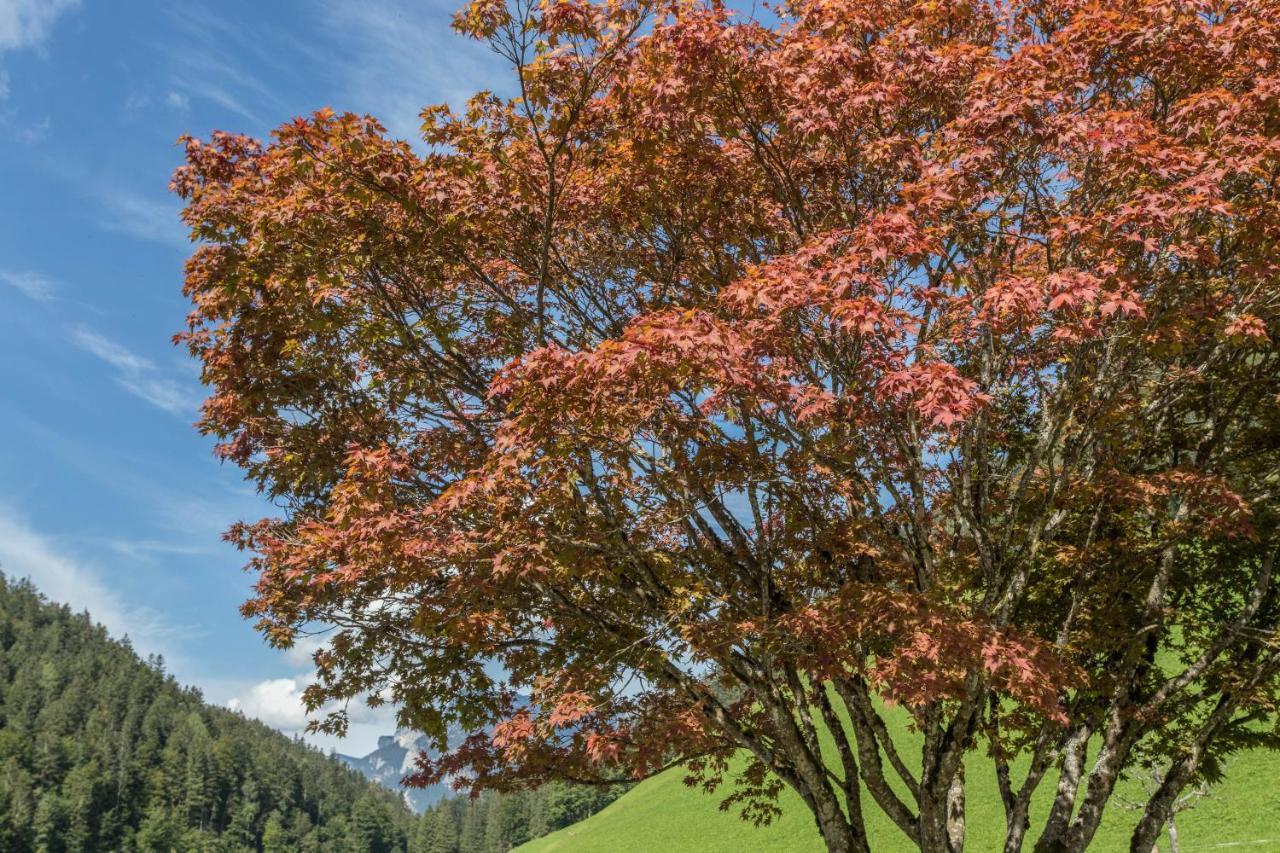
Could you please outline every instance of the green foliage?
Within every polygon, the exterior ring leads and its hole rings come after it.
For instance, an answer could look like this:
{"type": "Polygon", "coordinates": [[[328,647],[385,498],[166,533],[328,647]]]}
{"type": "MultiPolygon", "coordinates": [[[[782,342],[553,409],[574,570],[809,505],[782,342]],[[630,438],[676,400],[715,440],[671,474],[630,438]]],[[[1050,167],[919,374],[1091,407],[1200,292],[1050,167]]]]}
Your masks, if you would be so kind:
{"type": "Polygon", "coordinates": [[[628,786],[600,786],[553,782],[531,790],[505,793],[487,792],[476,798],[455,798],[441,801],[421,815],[411,835],[409,853],[504,853],[531,840],[571,825],[596,813],[624,794],[628,786]]]}
{"type": "Polygon", "coordinates": [[[141,661],[126,642],[114,641],[86,615],[44,601],[29,582],[9,582],[0,574],[0,851],[80,851],[84,850],[203,851],[405,853],[414,818],[396,796],[314,749],[230,711],[206,705],[197,691],[182,688],[164,672],[161,659],[141,661]]]}

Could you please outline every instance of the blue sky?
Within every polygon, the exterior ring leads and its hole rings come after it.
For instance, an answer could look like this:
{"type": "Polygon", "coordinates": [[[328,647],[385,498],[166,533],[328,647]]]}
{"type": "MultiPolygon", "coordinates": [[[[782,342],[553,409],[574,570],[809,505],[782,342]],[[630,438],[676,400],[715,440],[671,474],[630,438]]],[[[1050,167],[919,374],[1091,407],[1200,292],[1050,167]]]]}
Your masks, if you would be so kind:
{"type": "MultiPolygon", "coordinates": [[[[215,462],[209,441],[191,429],[202,392],[195,363],[168,341],[183,323],[182,263],[190,247],[165,184],[180,159],[178,136],[227,129],[262,136],[291,117],[325,106],[374,114],[398,136],[412,138],[421,106],[444,101],[458,104],[477,88],[500,88],[504,74],[484,49],[448,29],[454,0],[226,0],[216,3],[150,0],[0,0],[0,562],[8,575],[29,576],[51,597],[88,610],[118,636],[127,633],[141,653],[162,653],[175,676],[202,688],[211,702],[230,703],[289,732],[303,724],[297,697],[309,670],[306,654],[271,651],[236,611],[251,584],[240,555],[218,538],[229,522],[270,512],[233,468],[215,462]]],[[[342,751],[363,753],[392,725],[385,712],[361,715],[342,751]]]]}

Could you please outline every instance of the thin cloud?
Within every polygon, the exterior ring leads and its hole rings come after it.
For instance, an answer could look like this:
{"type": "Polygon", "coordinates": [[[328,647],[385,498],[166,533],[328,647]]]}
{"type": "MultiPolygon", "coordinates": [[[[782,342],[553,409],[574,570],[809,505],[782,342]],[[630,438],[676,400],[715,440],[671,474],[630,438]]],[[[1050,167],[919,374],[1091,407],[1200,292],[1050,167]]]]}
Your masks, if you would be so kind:
{"type": "Polygon", "coordinates": [[[42,49],[57,19],[68,10],[78,7],[80,0],[0,0],[0,51],[23,49],[42,49]]]}
{"type": "Polygon", "coordinates": [[[116,369],[118,383],[131,393],[161,409],[175,415],[190,416],[199,405],[199,397],[187,387],[172,379],[162,375],[152,361],[134,353],[123,346],[89,329],[79,327],[71,331],[71,340],[75,345],[116,369]]]}
{"type": "Polygon", "coordinates": [[[325,0],[321,5],[324,25],[336,42],[347,49],[346,56],[333,64],[353,108],[378,117],[396,137],[419,140],[420,112],[425,106],[443,101],[459,107],[474,91],[493,81],[497,60],[486,48],[459,35],[451,29],[452,15],[458,5],[450,0],[436,0],[424,3],[417,0],[387,0],[375,4],[364,0],[325,0]]]}
{"type": "Polygon", "coordinates": [[[163,410],[175,415],[190,415],[199,407],[200,397],[175,381],[166,378],[144,377],[139,379],[121,378],[120,383],[124,388],[140,398],[163,410]]]}
{"type": "MultiPolygon", "coordinates": [[[[56,21],[67,11],[78,7],[80,0],[0,0],[0,55],[10,51],[29,49],[42,53],[56,21]]],[[[10,89],[8,73],[0,67],[0,101],[7,99],[10,89]]]]}
{"type": "Polygon", "coordinates": [[[0,504],[0,565],[9,578],[29,578],[44,595],[53,601],[67,604],[76,610],[88,610],[94,620],[104,625],[116,637],[127,635],[142,654],[162,651],[178,633],[157,614],[145,608],[128,606],[100,577],[97,569],[64,552],[48,537],[33,528],[9,508],[0,504]]]}
{"type": "Polygon", "coordinates": [[[20,271],[0,270],[0,282],[14,288],[30,299],[41,302],[52,301],[55,297],[56,287],[53,281],[42,275],[28,271],[20,271]]]}
{"type": "Polygon", "coordinates": [[[134,192],[101,188],[95,195],[108,214],[98,223],[106,230],[122,233],[142,240],[164,244],[186,250],[191,248],[186,229],[179,216],[180,206],[176,201],[162,201],[141,195],[134,192]]]}
{"type": "Polygon", "coordinates": [[[188,545],[183,545],[161,541],[144,539],[140,540],[117,540],[109,540],[107,545],[115,552],[136,561],[150,561],[159,555],[166,555],[189,556],[207,553],[209,549],[188,545]]]}
{"type": "Polygon", "coordinates": [[[39,121],[18,128],[13,134],[15,139],[21,144],[30,146],[38,144],[46,139],[52,126],[52,120],[47,116],[39,121]]]}
{"type": "MultiPolygon", "coordinates": [[[[272,43],[278,43],[282,34],[266,24],[253,28],[242,27],[225,15],[193,3],[170,9],[170,16],[176,28],[186,36],[181,44],[163,46],[170,63],[169,83],[175,88],[170,97],[176,97],[184,109],[191,98],[204,99],[261,127],[264,113],[276,119],[283,119],[284,104],[273,90],[258,77],[233,60],[237,56],[249,56],[272,69],[271,80],[297,71],[296,66],[289,65],[272,43]]],[[[179,103],[171,100],[171,105],[177,107],[179,103]]]]}

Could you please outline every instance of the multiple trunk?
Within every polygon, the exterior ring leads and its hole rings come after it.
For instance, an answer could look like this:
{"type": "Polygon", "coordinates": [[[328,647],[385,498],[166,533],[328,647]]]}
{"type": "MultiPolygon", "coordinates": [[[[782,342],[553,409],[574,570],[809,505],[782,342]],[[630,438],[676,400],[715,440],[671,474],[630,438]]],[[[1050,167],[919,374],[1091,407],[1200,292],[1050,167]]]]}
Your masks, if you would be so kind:
{"type": "MultiPolygon", "coordinates": [[[[1280,649],[1241,639],[1258,610],[1276,604],[1270,580],[1275,553],[1260,564],[1252,592],[1235,619],[1225,625],[1200,658],[1164,681],[1152,681],[1157,644],[1138,632],[1115,671],[1112,693],[1069,706],[1070,726],[1045,723],[1031,748],[1025,775],[1015,780],[1006,756],[995,755],[995,770],[1006,817],[1004,853],[1078,853],[1090,847],[1123,772],[1133,763],[1135,746],[1158,730],[1169,702],[1182,696],[1216,656],[1237,660],[1242,677],[1216,697],[1192,725],[1184,721],[1179,750],[1144,805],[1131,837],[1130,853],[1151,853],[1165,830],[1176,847],[1172,822],[1181,794],[1196,777],[1215,738],[1249,725],[1256,717],[1246,710],[1247,699],[1280,675],[1280,649]],[[1033,795],[1047,779],[1056,779],[1054,794],[1041,827],[1033,827],[1029,810],[1033,795]]],[[[869,851],[863,816],[863,793],[924,853],[961,853],[965,844],[965,756],[976,747],[984,711],[996,718],[1000,702],[977,674],[971,675],[963,701],[914,710],[923,735],[917,774],[901,756],[873,699],[872,688],[860,678],[834,679],[821,688],[804,689],[800,675],[789,675],[791,706],[778,695],[763,699],[779,734],[771,748],[758,744],[757,754],[800,794],[811,809],[828,850],[843,853],[869,851]],[[827,770],[818,747],[814,720],[820,717],[834,738],[842,774],[827,770]]],[[[1153,620],[1165,599],[1170,576],[1168,554],[1163,554],[1150,585],[1147,604],[1153,620]]],[[[999,731],[990,719],[985,734],[999,731]]]]}

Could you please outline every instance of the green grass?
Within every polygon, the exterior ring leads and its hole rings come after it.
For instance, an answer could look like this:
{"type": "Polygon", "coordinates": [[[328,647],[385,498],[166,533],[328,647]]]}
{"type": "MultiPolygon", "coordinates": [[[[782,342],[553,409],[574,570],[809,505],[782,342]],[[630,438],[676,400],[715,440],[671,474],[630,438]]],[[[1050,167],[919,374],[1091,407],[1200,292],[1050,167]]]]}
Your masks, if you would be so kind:
{"type": "MultiPolygon", "coordinates": [[[[708,795],[683,785],[683,771],[677,768],[641,783],[594,817],[517,848],[522,853],[710,853],[748,851],[763,853],[822,853],[824,849],[810,815],[798,796],[787,788],[780,799],[782,818],[760,830],[717,808],[722,795],[708,795]]],[[[1226,781],[1177,820],[1183,853],[1205,850],[1280,851],[1280,753],[1255,752],[1236,756],[1229,765],[1226,781]]],[[[1001,849],[1004,819],[990,760],[975,752],[966,764],[968,785],[966,849],[982,853],[1001,849]]],[[[1113,800],[1091,850],[1127,851],[1129,834],[1138,816],[1113,800]]],[[[914,850],[864,792],[864,808],[872,850],[879,853],[914,850]]],[[[1055,783],[1051,777],[1042,784],[1032,815],[1032,833],[1041,825],[1055,783]]],[[[896,742],[911,755],[917,747],[915,736],[907,732],[900,717],[893,720],[896,742]]],[[[1143,796],[1139,782],[1122,782],[1118,793],[1136,800],[1143,796]]]]}

